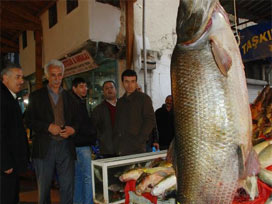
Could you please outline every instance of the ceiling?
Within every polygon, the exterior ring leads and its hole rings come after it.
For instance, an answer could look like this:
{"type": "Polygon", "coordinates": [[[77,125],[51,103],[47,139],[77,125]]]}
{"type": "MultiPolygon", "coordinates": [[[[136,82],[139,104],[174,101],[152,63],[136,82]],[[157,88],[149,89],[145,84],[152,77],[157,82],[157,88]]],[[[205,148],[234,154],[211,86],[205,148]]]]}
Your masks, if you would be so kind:
{"type": "Polygon", "coordinates": [[[239,18],[242,18],[247,19],[256,23],[258,23],[266,21],[272,21],[272,1],[270,0],[220,0],[221,5],[223,6],[228,13],[233,14],[234,14],[234,2],[236,2],[236,13],[239,18]]]}
{"type": "MultiPolygon", "coordinates": [[[[0,26],[0,50],[1,54],[5,53],[14,52],[19,52],[19,43],[18,38],[21,33],[26,30],[36,30],[41,29],[41,24],[39,16],[54,4],[57,0],[0,0],[0,17],[1,21],[0,26]]],[[[245,18],[258,23],[263,21],[267,21],[272,20],[272,0],[236,0],[237,16],[240,18],[245,18]]],[[[220,0],[221,4],[225,8],[227,12],[233,14],[233,0],[220,0]]],[[[111,4],[115,6],[119,6],[118,2],[121,0],[97,0],[97,1],[111,4]]]]}
{"type": "Polygon", "coordinates": [[[1,54],[11,52],[19,52],[19,43],[18,38],[21,33],[26,30],[33,30],[33,31],[41,29],[41,24],[39,16],[56,2],[56,0],[1,0],[0,5],[0,20],[1,18],[0,27],[1,30],[0,35],[0,41],[1,45],[0,50],[1,54]]]}

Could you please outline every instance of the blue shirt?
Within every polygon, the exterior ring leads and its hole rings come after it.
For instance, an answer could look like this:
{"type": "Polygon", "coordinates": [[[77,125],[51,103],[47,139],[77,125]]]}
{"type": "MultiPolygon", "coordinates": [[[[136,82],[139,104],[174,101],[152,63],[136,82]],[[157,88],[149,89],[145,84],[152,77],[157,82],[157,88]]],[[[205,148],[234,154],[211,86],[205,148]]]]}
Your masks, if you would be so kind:
{"type": "Polygon", "coordinates": [[[50,95],[51,96],[54,103],[56,105],[58,101],[59,97],[63,90],[62,86],[61,88],[60,86],[58,94],[54,93],[56,92],[53,92],[51,88],[47,85],[48,91],[50,95]]]}

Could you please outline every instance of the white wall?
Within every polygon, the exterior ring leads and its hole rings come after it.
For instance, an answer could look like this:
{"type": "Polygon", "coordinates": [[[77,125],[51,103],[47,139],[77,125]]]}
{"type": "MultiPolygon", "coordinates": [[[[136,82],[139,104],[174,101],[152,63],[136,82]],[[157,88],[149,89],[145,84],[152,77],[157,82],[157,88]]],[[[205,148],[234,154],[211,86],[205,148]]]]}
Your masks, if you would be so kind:
{"type": "MultiPolygon", "coordinates": [[[[121,10],[108,4],[99,3],[94,0],[79,0],[77,9],[76,8],[68,14],[66,12],[66,0],[59,0],[57,3],[57,22],[53,27],[49,28],[48,10],[46,11],[40,16],[43,30],[43,65],[53,58],[58,59],[63,57],[69,53],[74,51],[80,48],[90,39],[94,41],[99,41],[111,43],[115,43],[118,39],[122,43],[124,37],[123,33],[124,27],[121,28],[120,17],[121,19],[121,10]]],[[[35,43],[33,35],[33,32],[29,31],[30,35],[28,35],[28,46],[23,51],[20,46],[20,58],[23,67],[26,67],[26,76],[34,72],[35,72],[35,43]]],[[[20,36],[20,44],[21,46],[21,38],[20,36]]]]}
{"type": "Polygon", "coordinates": [[[20,64],[22,67],[24,75],[27,76],[35,72],[35,47],[34,32],[32,31],[27,31],[27,47],[23,49],[22,36],[22,34],[19,38],[19,44],[20,60],[20,64]]]}
{"type": "Polygon", "coordinates": [[[90,23],[89,34],[89,38],[94,41],[100,41],[110,43],[115,43],[117,37],[120,31],[121,27],[120,19],[121,15],[121,10],[116,7],[112,6],[111,5],[97,2],[94,0],[90,0],[90,10],[89,15],[90,23]]]}
{"type": "MultiPolygon", "coordinates": [[[[162,57],[157,61],[157,65],[155,70],[148,74],[147,81],[148,93],[151,97],[153,102],[153,106],[155,110],[160,107],[164,103],[166,96],[171,94],[170,68],[171,56],[173,50],[176,42],[176,36],[175,32],[177,11],[178,10],[179,0],[175,0],[167,1],[167,5],[165,0],[147,0],[145,5],[146,15],[146,35],[150,43],[150,47],[149,49],[158,51],[162,57]]],[[[135,31],[136,35],[142,36],[142,0],[138,0],[134,5],[135,19],[135,31]]],[[[139,82],[143,87],[143,71],[140,71],[139,76],[139,82]]]]}
{"type": "Polygon", "coordinates": [[[75,49],[79,48],[85,41],[89,39],[89,20],[88,16],[89,8],[89,1],[83,0],[79,0],[77,9],[76,8],[68,14],[66,14],[66,0],[58,0],[57,3],[57,10],[58,20],[57,24],[50,28],[49,29],[48,12],[47,10],[41,17],[43,32],[43,60],[44,64],[53,58],[60,58],[67,54],[75,49]]]}

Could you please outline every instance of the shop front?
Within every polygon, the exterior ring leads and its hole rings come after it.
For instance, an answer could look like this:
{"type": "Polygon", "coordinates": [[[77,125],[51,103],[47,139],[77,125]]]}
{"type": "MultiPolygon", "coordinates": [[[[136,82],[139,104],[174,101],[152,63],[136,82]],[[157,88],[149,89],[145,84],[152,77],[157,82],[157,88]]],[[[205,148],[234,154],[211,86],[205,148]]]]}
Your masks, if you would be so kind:
{"type": "Polygon", "coordinates": [[[252,26],[248,27],[240,31],[240,37],[241,41],[240,46],[240,50],[245,69],[247,79],[249,98],[250,103],[253,103],[254,100],[258,95],[265,85],[272,83],[271,79],[272,71],[271,73],[272,65],[272,26],[271,22],[262,23],[252,26]]]}

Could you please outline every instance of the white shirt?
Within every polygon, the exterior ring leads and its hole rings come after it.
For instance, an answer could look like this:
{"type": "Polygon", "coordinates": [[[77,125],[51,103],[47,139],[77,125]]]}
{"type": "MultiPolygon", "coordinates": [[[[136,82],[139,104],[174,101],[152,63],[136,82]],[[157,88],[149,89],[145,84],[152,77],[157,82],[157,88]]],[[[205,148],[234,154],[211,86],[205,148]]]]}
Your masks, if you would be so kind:
{"type": "Polygon", "coordinates": [[[111,101],[110,101],[106,99],[107,102],[111,104],[111,105],[115,107],[116,105],[117,99],[114,105],[111,101]]]}
{"type": "Polygon", "coordinates": [[[16,94],[9,89],[8,89],[14,98],[15,100],[17,96],[16,95],[16,94]]]}

